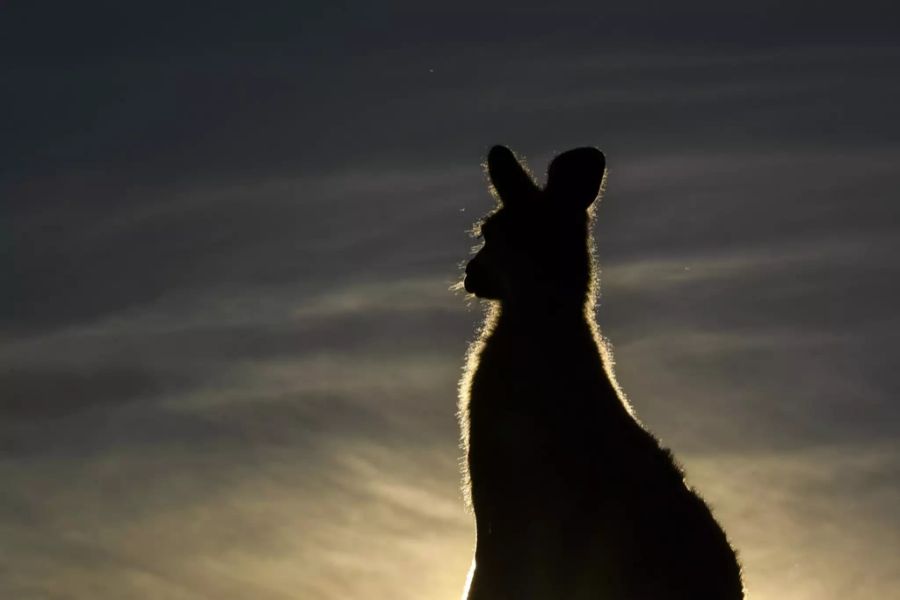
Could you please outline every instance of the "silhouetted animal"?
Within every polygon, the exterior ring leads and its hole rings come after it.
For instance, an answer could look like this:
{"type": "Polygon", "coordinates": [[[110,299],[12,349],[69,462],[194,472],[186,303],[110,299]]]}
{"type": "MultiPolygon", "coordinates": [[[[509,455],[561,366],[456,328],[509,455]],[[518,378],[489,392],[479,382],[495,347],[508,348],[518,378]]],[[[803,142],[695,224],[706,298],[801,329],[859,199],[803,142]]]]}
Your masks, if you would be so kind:
{"type": "Polygon", "coordinates": [[[605,600],[730,600],[743,598],[740,568],[734,552],[704,501],[684,483],[684,476],[670,453],[635,420],[611,373],[609,358],[594,321],[594,270],[590,231],[591,207],[604,182],[605,158],[596,148],[577,148],[555,157],[549,168],[545,188],[538,187],[510,150],[498,145],[489,152],[487,166],[493,190],[501,205],[478,226],[485,244],[466,267],[465,290],[479,297],[494,300],[478,340],[471,347],[461,389],[460,415],[467,460],[468,491],[476,519],[477,543],[468,590],[468,600],[588,599],[605,600]]]}

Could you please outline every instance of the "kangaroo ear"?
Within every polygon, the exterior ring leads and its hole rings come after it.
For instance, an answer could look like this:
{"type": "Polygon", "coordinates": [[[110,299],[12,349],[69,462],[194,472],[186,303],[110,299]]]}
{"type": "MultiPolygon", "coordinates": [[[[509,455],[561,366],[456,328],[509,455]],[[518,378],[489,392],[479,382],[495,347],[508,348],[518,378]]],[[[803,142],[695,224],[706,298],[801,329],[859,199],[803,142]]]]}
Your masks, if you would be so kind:
{"type": "Polygon", "coordinates": [[[605,170],[605,157],[601,151],[592,147],[583,147],[567,151],[557,156],[551,163],[548,170],[546,190],[549,195],[563,198],[565,202],[572,202],[585,209],[590,206],[599,194],[605,170]]]}
{"type": "Polygon", "coordinates": [[[510,149],[504,146],[498,145],[492,147],[488,155],[487,166],[491,184],[496,194],[503,204],[507,206],[522,203],[534,198],[540,190],[529,174],[521,164],[510,149]]]}

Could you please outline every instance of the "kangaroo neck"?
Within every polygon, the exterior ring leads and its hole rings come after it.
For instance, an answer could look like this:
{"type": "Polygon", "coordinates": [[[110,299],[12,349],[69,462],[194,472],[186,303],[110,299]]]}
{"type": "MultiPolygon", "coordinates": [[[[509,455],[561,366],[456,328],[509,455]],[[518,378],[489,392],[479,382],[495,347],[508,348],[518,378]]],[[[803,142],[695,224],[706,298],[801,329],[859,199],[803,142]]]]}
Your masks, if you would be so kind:
{"type": "Polygon", "coordinates": [[[588,316],[583,302],[538,302],[532,301],[527,303],[501,302],[499,308],[495,331],[525,340],[532,339],[592,337],[593,328],[588,316]]]}

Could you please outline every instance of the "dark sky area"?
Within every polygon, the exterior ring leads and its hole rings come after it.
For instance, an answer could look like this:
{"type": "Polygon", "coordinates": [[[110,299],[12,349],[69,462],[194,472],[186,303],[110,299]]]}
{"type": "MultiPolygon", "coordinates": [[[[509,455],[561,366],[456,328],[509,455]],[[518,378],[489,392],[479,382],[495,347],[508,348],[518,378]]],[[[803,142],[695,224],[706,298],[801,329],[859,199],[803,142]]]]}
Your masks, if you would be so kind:
{"type": "Polygon", "coordinates": [[[490,145],[503,142],[524,156],[539,177],[554,154],[582,144],[603,148],[609,164],[608,188],[593,226],[602,273],[598,318],[615,351],[617,375],[641,418],[678,456],[723,523],[742,558],[751,600],[867,600],[900,596],[900,236],[900,5],[894,3],[708,2],[547,3],[197,2],[0,2],[0,258],[5,282],[0,306],[0,597],[21,599],[448,600],[459,597],[475,534],[459,492],[456,386],[467,345],[482,314],[477,302],[450,291],[474,242],[466,230],[493,204],[480,166],[490,145]]]}

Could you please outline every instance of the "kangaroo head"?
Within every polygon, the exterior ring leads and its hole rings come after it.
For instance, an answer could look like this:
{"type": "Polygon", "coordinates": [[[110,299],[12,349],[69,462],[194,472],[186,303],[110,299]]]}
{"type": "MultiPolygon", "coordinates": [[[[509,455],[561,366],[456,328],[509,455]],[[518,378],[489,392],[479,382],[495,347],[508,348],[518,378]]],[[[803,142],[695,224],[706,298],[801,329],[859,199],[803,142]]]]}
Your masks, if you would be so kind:
{"type": "Polygon", "coordinates": [[[464,286],[467,291],[483,298],[503,301],[533,299],[567,300],[571,299],[583,302],[589,288],[592,267],[588,238],[589,208],[600,193],[605,170],[605,157],[598,149],[587,147],[574,149],[558,155],[549,165],[546,184],[542,189],[509,149],[503,146],[494,146],[488,154],[487,168],[493,192],[499,203],[498,208],[476,226],[476,232],[483,240],[483,245],[467,265],[464,286]]]}

